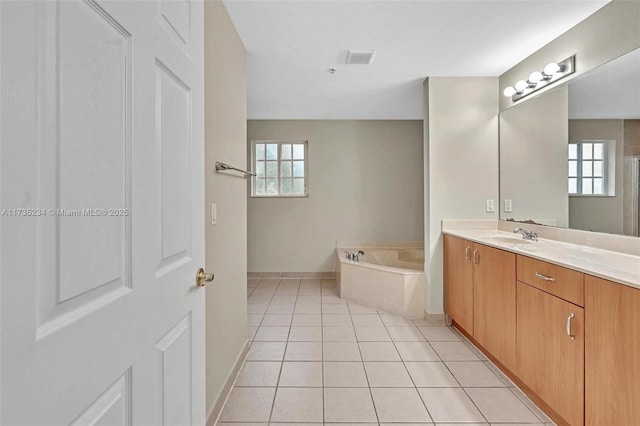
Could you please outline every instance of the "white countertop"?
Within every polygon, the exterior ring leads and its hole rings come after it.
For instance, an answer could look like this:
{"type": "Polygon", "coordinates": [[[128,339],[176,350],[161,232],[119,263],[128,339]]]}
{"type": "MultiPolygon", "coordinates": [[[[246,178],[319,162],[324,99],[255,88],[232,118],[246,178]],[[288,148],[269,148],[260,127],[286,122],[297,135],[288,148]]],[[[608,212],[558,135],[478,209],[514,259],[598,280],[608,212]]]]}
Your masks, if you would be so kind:
{"type": "Polygon", "coordinates": [[[520,235],[497,230],[460,230],[446,229],[443,233],[507,251],[523,255],[579,271],[584,273],[632,287],[640,289],[640,256],[636,256],[612,251],[541,238],[537,242],[523,243],[520,235]]]}

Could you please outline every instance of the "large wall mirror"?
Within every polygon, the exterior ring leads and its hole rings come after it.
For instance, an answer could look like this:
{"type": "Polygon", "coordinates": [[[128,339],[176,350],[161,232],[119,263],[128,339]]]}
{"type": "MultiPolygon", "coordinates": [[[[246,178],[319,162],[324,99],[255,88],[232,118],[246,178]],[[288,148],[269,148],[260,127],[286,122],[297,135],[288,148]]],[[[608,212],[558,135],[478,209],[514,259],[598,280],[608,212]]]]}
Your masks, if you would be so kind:
{"type": "Polygon", "coordinates": [[[500,118],[500,220],[530,221],[541,224],[640,237],[640,49],[631,52],[579,76],[556,88],[531,99],[525,100],[501,113],[500,118]]]}

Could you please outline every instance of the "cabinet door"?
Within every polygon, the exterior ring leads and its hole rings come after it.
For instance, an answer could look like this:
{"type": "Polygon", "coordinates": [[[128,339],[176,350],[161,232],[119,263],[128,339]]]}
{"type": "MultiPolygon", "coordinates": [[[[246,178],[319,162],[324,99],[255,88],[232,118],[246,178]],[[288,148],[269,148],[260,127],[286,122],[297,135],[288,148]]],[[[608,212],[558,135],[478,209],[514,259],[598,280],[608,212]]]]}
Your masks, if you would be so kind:
{"type": "Polygon", "coordinates": [[[474,310],[473,335],[476,340],[500,362],[512,372],[515,366],[516,320],[516,255],[505,251],[477,244],[474,244],[472,257],[474,265],[473,277],[473,302],[474,310]]]}
{"type": "MultiPolygon", "coordinates": [[[[565,420],[571,425],[583,425],[584,418],[584,309],[519,281],[517,287],[517,376],[565,420]],[[569,325],[568,318],[573,315],[569,325]],[[569,333],[576,337],[572,339],[569,333]]],[[[622,424],[613,422],[604,422],[600,424],[622,424]]]]}
{"type": "Polygon", "coordinates": [[[585,345],[585,387],[586,425],[637,425],[640,421],[640,346],[640,290],[589,276],[585,276],[586,341],[585,345]]]}
{"type": "Polygon", "coordinates": [[[472,249],[473,243],[465,240],[447,235],[444,236],[444,288],[445,310],[447,314],[455,320],[457,324],[470,334],[473,332],[473,270],[471,260],[472,249]]]}

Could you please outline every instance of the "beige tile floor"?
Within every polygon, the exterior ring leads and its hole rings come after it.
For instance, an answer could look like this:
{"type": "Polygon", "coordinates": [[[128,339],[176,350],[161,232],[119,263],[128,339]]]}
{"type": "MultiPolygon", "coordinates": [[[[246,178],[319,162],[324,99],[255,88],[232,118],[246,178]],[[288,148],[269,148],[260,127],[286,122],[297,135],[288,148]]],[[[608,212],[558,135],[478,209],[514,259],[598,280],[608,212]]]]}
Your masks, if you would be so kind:
{"type": "Polygon", "coordinates": [[[308,426],[326,424],[403,424],[530,425],[551,424],[550,420],[476,348],[454,329],[443,326],[430,326],[424,321],[412,321],[337,298],[336,284],[333,280],[265,279],[249,279],[248,284],[248,313],[250,350],[218,421],[219,425],[266,425],[303,423],[308,426]]]}

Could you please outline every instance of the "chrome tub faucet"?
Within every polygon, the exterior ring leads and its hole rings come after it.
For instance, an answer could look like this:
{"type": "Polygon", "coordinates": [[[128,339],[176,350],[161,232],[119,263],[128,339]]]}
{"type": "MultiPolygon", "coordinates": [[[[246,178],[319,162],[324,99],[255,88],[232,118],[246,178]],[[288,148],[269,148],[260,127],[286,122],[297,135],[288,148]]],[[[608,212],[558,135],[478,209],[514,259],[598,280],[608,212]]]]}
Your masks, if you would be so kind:
{"type": "Polygon", "coordinates": [[[360,250],[352,252],[346,251],[345,250],[345,255],[347,260],[350,260],[355,262],[359,262],[360,258],[360,256],[365,254],[365,252],[361,250],[360,250]]]}

